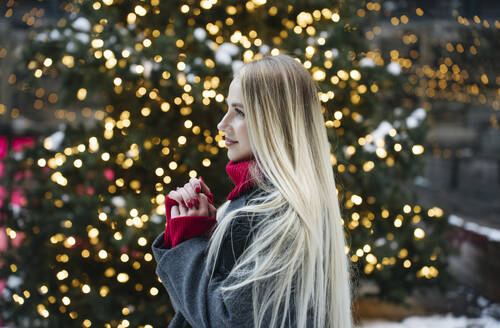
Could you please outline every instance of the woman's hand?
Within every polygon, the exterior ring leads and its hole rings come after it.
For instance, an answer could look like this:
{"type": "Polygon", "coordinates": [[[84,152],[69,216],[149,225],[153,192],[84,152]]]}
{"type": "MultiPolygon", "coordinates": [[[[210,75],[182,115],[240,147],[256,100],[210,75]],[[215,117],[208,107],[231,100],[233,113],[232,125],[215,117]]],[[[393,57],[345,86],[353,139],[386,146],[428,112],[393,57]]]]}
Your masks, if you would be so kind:
{"type": "Polygon", "coordinates": [[[199,197],[202,193],[206,195],[211,194],[210,190],[203,180],[203,179],[192,178],[181,188],[179,187],[175,190],[169,191],[168,197],[178,202],[178,204],[191,209],[193,208],[198,209],[200,205],[200,197],[199,197]]]}
{"type": "Polygon", "coordinates": [[[171,219],[178,217],[189,216],[205,216],[213,218],[216,218],[216,209],[208,200],[207,196],[201,192],[198,197],[200,198],[199,205],[196,209],[195,207],[189,208],[180,203],[171,207],[171,219]]]}

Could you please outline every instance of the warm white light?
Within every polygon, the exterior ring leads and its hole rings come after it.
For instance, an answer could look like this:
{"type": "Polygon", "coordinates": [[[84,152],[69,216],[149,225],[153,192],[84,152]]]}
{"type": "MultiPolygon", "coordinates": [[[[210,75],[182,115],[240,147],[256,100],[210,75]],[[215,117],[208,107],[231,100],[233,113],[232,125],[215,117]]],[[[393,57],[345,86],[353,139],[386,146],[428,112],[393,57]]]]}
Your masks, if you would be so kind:
{"type": "Polygon", "coordinates": [[[424,230],[420,228],[416,228],[414,231],[414,235],[416,239],[421,239],[425,237],[425,232],[424,230]]]}
{"type": "Polygon", "coordinates": [[[145,8],[140,5],[136,5],[138,6],[135,6],[134,10],[137,15],[141,16],[145,16],[147,12],[145,8]]]}
{"type": "Polygon", "coordinates": [[[129,279],[129,278],[128,274],[124,273],[119,273],[117,276],[117,281],[121,282],[119,283],[124,283],[128,281],[129,279]]]}
{"type": "Polygon", "coordinates": [[[68,271],[64,270],[59,271],[56,275],[57,279],[62,280],[66,279],[67,278],[69,274],[68,275],[68,271]]]}
{"type": "Polygon", "coordinates": [[[90,293],[91,290],[89,285],[85,284],[82,287],[82,292],[86,294],[90,293]]]}
{"type": "Polygon", "coordinates": [[[51,66],[53,62],[51,58],[46,58],[44,61],[44,66],[49,67],[51,66]]]}
{"type": "Polygon", "coordinates": [[[102,39],[96,39],[92,40],[91,44],[93,48],[99,48],[103,47],[104,43],[102,39]]]}
{"type": "Polygon", "coordinates": [[[358,195],[352,195],[351,198],[351,200],[354,204],[359,205],[362,203],[362,198],[358,195]]]}

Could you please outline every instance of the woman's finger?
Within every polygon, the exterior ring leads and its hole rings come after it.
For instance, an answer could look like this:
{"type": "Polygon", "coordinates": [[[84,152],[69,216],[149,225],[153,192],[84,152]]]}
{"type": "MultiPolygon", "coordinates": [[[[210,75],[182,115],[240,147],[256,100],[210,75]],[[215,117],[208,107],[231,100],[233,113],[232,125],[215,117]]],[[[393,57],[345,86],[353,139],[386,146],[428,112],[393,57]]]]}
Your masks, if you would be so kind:
{"type": "Polygon", "coordinates": [[[180,217],[185,216],[189,215],[188,214],[188,208],[185,206],[181,204],[179,206],[179,215],[180,217]]]}
{"type": "Polygon", "coordinates": [[[179,207],[177,205],[173,205],[171,208],[171,212],[170,214],[171,218],[178,217],[179,215],[179,207]]]}
{"type": "Polygon", "coordinates": [[[202,192],[201,183],[199,179],[195,178],[191,178],[189,181],[189,182],[192,186],[195,192],[198,194],[201,192],[202,192]]]}
{"type": "Polygon", "coordinates": [[[208,204],[209,210],[209,216],[213,218],[217,218],[217,210],[215,206],[210,203],[208,204]]]}
{"type": "Polygon", "coordinates": [[[196,196],[195,192],[194,191],[189,183],[187,183],[183,188],[179,189],[179,191],[184,201],[185,205],[189,208],[195,207],[194,200],[194,199],[196,196]]]}
{"type": "Polygon", "coordinates": [[[201,190],[201,192],[205,193],[207,195],[211,193],[210,189],[209,188],[201,176],[200,175],[199,179],[201,190]]]}
{"type": "Polygon", "coordinates": [[[169,192],[168,197],[176,201],[177,203],[186,205],[186,201],[193,198],[189,198],[185,192],[183,190],[185,189],[182,187],[177,187],[176,190],[173,190],[169,192]]]}
{"type": "Polygon", "coordinates": [[[200,209],[203,208],[203,216],[207,216],[212,218],[216,218],[216,208],[209,202],[208,197],[204,194],[200,194],[200,209]]]}
{"type": "Polygon", "coordinates": [[[199,181],[195,178],[191,178],[189,182],[191,188],[195,194],[195,196],[193,199],[193,203],[196,209],[197,208],[198,208],[200,204],[199,199],[199,195],[201,192],[201,187],[199,181]]]}
{"type": "Polygon", "coordinates": [[[186,183],[185,188],[188,192],[188,193],[191,197],[190,199],[192,203],[193,207],[198,208],[199,204],[199,199],[198,195],[200,195],[196,192],[195,188],[191,182],[187,182],[189,183],[186,183]]]}
{"type": "Polygon", "coordinates": [[[171,199],[177,201],[177,203],[182,203],[182,199],[183,201],[181,194],[177,191],[173,190],[169,192],[167,196],[171,199]]]}
{"type": "Polygon", "coordinates": [[[198,208],[194,208],[194,207],[189,210],[189,215],[196,216],[208,216],[208,201],[207,196],[203,194],[199,194],[200,203],[198,208]]]}

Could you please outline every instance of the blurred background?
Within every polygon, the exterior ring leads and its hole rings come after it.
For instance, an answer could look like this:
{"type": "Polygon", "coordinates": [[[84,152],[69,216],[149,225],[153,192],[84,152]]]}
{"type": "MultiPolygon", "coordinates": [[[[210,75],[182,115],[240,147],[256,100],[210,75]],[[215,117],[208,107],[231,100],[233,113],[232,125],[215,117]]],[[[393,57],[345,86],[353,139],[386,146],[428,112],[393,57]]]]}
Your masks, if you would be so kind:
{"type": "Polygon", "coordinates": [[[214,194],[217,207],[223,203],[233,186],[224,169],[228,161],[222,136],[215,126],[226,112],[225,98],[234,72],[244,63],[270,55],[289,54],[301,62],[317,83],[331,147],[331,157],[349,246],[346,250],[353,267],[355,318],[360,327],[500,327],[500,133],[498,124],[500,105],[500,2],[491,0],[409,1],[310,1],[124,0],[23,1],[3,0],[0,11],[0,327],[165,327],[174,314],[167,292],[157,277],[150,242],[165,229],[165,194],[201,174],[214,194]]]}

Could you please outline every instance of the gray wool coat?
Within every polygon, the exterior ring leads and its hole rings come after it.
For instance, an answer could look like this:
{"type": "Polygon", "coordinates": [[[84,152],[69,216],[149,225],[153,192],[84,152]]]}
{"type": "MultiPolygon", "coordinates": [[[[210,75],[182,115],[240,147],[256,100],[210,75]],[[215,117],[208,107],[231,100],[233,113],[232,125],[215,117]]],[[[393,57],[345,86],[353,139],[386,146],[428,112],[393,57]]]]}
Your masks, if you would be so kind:
{"type": "MultiPolygon", "coordinates": [[[[176,328],[193,327],[197,328],[208,327],[220,328],[227,327],[253,327],[253,317],[251,287],[247,285],[235,298],[225,299],[221,294],[219,288],[230,284],[236,279],[228,274],[238,258],[243,252],[250,239],[250,231],[252,224],[248,217],[237,216],[233,221],[228,233],[225,237],[216,264],[214,275],[210,281],[210,272],[205,271],[206,254],[208,250],[208,237],[197,237],[184,241],[169,250],[163,247],[164,233],[160,234],[154,241],[152,245],[153,254],[157,263],[156,272],[169,295],[176,314],[169,324],[167,328],[176,328]]],[[[247,191],[231,201],[227,208],[227,212],[245,205],[251,197],[257,194],[260,189],[253,188],[247,191]]],[[[293,314],[288,316],[288,327],[295,327],[293,314]]],[[[263,327],[269,327],[268,323],[263,327]]]]}

